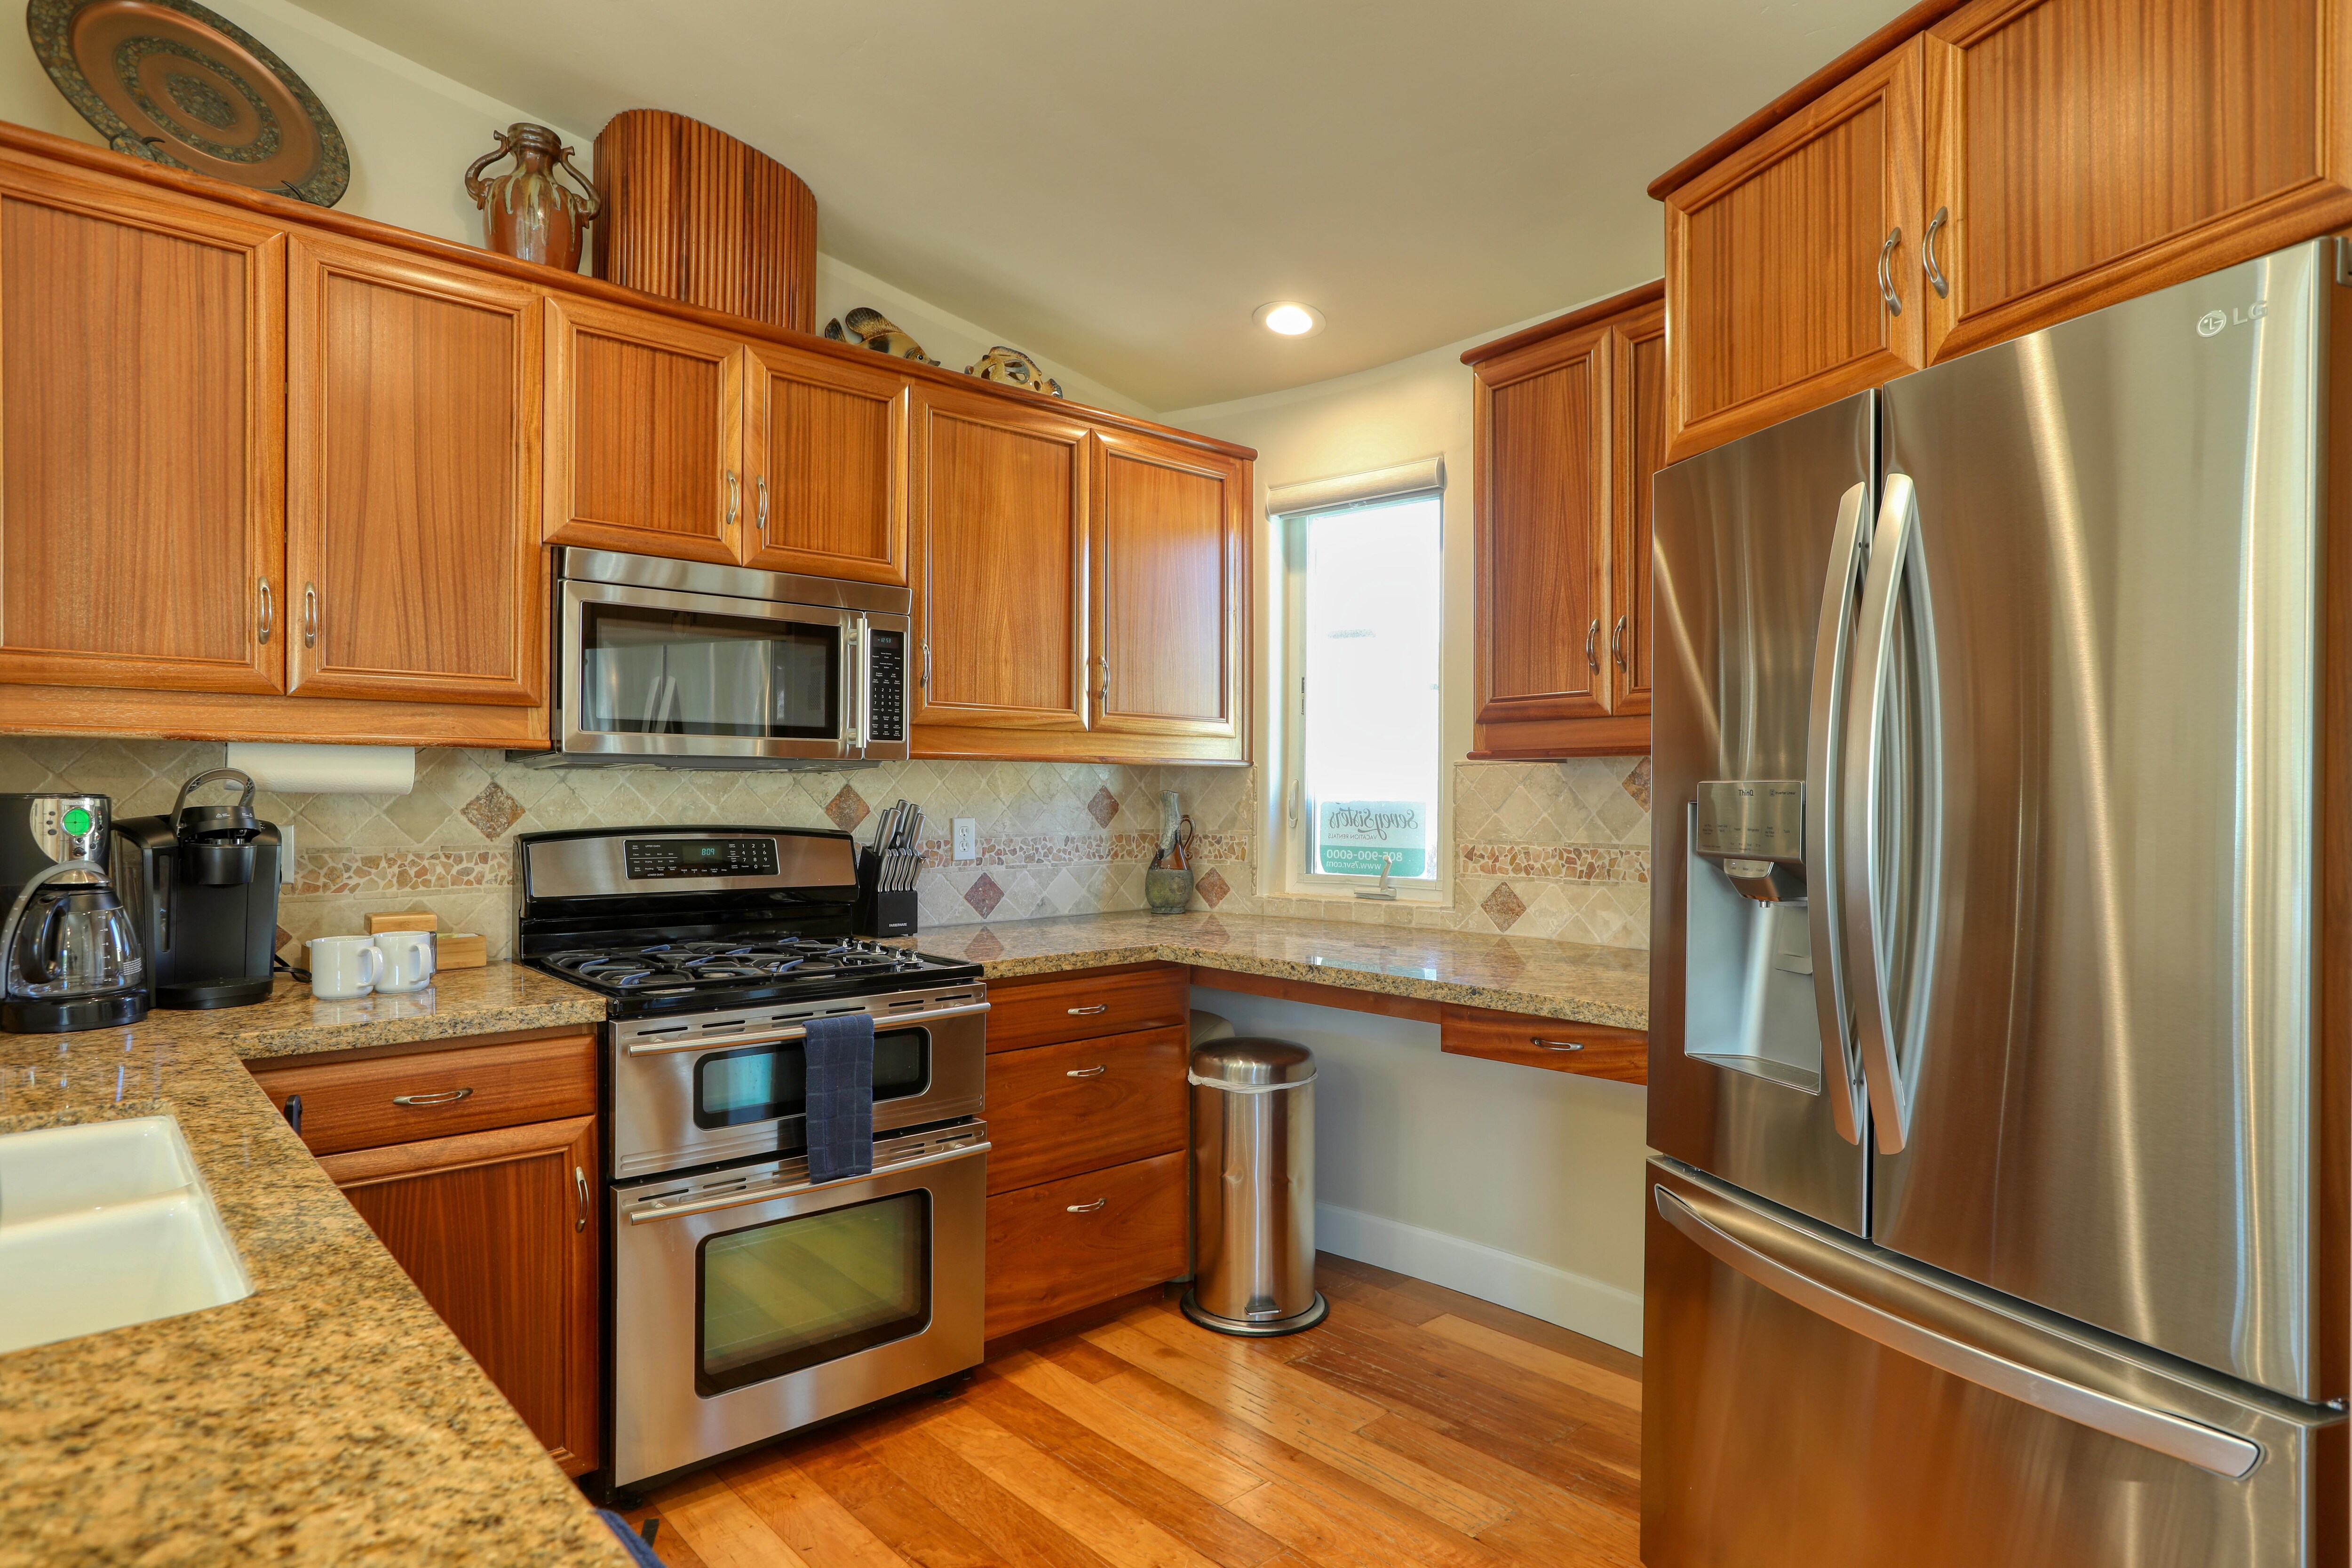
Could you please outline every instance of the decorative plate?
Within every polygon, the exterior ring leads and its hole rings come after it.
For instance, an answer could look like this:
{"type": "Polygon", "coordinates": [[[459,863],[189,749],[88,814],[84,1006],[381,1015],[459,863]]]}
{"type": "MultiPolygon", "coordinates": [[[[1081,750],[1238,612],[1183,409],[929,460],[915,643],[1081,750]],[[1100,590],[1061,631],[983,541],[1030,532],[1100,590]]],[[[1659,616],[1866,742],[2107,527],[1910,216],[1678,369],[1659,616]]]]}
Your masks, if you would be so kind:
{"type": "Polygon", "coordinates": [[[120,152],[328,207],[339,201],[349,184],[349,153],[335,121],[316,95],[275,53],[229,21],[193,0],[29,0],[26,21],[34,47],[52,80],[75,109],[120,152]]]}

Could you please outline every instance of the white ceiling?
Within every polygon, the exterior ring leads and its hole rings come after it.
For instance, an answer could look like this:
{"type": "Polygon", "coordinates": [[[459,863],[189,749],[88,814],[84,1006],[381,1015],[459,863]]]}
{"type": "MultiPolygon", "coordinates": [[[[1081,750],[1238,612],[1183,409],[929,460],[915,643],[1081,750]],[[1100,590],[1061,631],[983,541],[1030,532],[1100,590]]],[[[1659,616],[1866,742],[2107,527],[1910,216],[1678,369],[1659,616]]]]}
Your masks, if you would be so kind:
{"type": "Polygon", "coordinates": [[[1644,281],[1662,271],[1662,215],[1642,191],[1649,180],[1888,19],[1901,0],[1193,0],[1182,5],[1049,0],[300,0],[309,9],[439,72],[563,125],[596,128],[623,108],[654,106],[704,119],[790,164],[816,192],[824,251],[1163,411],[1192,407],[1363,370],[1644,281]],[[1287,298],[1311,302],[1329,324],[1312,339],[1279,341],[1250,321],[1261,303],[1287,298]]]}

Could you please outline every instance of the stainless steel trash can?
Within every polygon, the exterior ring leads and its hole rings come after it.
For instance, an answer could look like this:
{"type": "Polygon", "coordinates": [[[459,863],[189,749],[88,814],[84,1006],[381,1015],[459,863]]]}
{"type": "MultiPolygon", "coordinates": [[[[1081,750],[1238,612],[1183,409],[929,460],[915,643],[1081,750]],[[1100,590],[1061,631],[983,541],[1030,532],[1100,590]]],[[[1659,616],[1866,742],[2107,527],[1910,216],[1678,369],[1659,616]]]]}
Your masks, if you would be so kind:
{"type": "Polygon", "coordinates": [[[1234,1335],[1270,1336],[1297,1333],[1322,1322],[1329,1309],[1314,1282],[1314,1058],[1303,1044],[1266,1038],[1237,1037],[1202,1042],[1191,1054],[1195,1278],[1181,1302],[1186,1316],[1203,1326],[1234,1335]]]}

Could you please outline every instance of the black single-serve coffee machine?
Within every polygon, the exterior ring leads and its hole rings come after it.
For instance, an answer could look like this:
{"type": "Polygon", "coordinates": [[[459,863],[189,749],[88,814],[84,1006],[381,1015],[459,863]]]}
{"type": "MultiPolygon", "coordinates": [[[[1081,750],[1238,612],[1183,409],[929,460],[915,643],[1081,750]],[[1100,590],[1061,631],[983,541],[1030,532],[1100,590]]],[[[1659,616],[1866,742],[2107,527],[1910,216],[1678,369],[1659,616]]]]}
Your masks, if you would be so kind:
{"type": "Polygon", "coordinates": [[[170,816],[118,820],[114,824],[113,880],[131,916],[146,959],[147,984],[153,1007],[164,1009],[211,1009],[259,1003],[270,997],[280,877],[278,831],[253,815],[253,781],[239,770],[224,768],[204,772],[183,784],[170,816]],[[206,785],[225,781],[241,786],[242,796],[234,805],[188,806],[189,794],[206,785]]]}

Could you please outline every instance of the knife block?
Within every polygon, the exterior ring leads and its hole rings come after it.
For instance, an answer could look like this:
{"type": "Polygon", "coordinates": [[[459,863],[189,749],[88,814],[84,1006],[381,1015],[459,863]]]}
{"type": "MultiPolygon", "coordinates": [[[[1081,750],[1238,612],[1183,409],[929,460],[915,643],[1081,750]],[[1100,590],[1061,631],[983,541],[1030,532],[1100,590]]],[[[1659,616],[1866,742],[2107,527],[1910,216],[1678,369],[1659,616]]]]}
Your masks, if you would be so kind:
{"type": "Polygon", "coordinates": [[[857,888],[853,913],[854,932],[860,936],[881,938],[912,936],[918,930],[916,891],[912,888],[882,890],[878,885],[882,858],[870,849],[860,849],[857,864],[857,888]]]}

